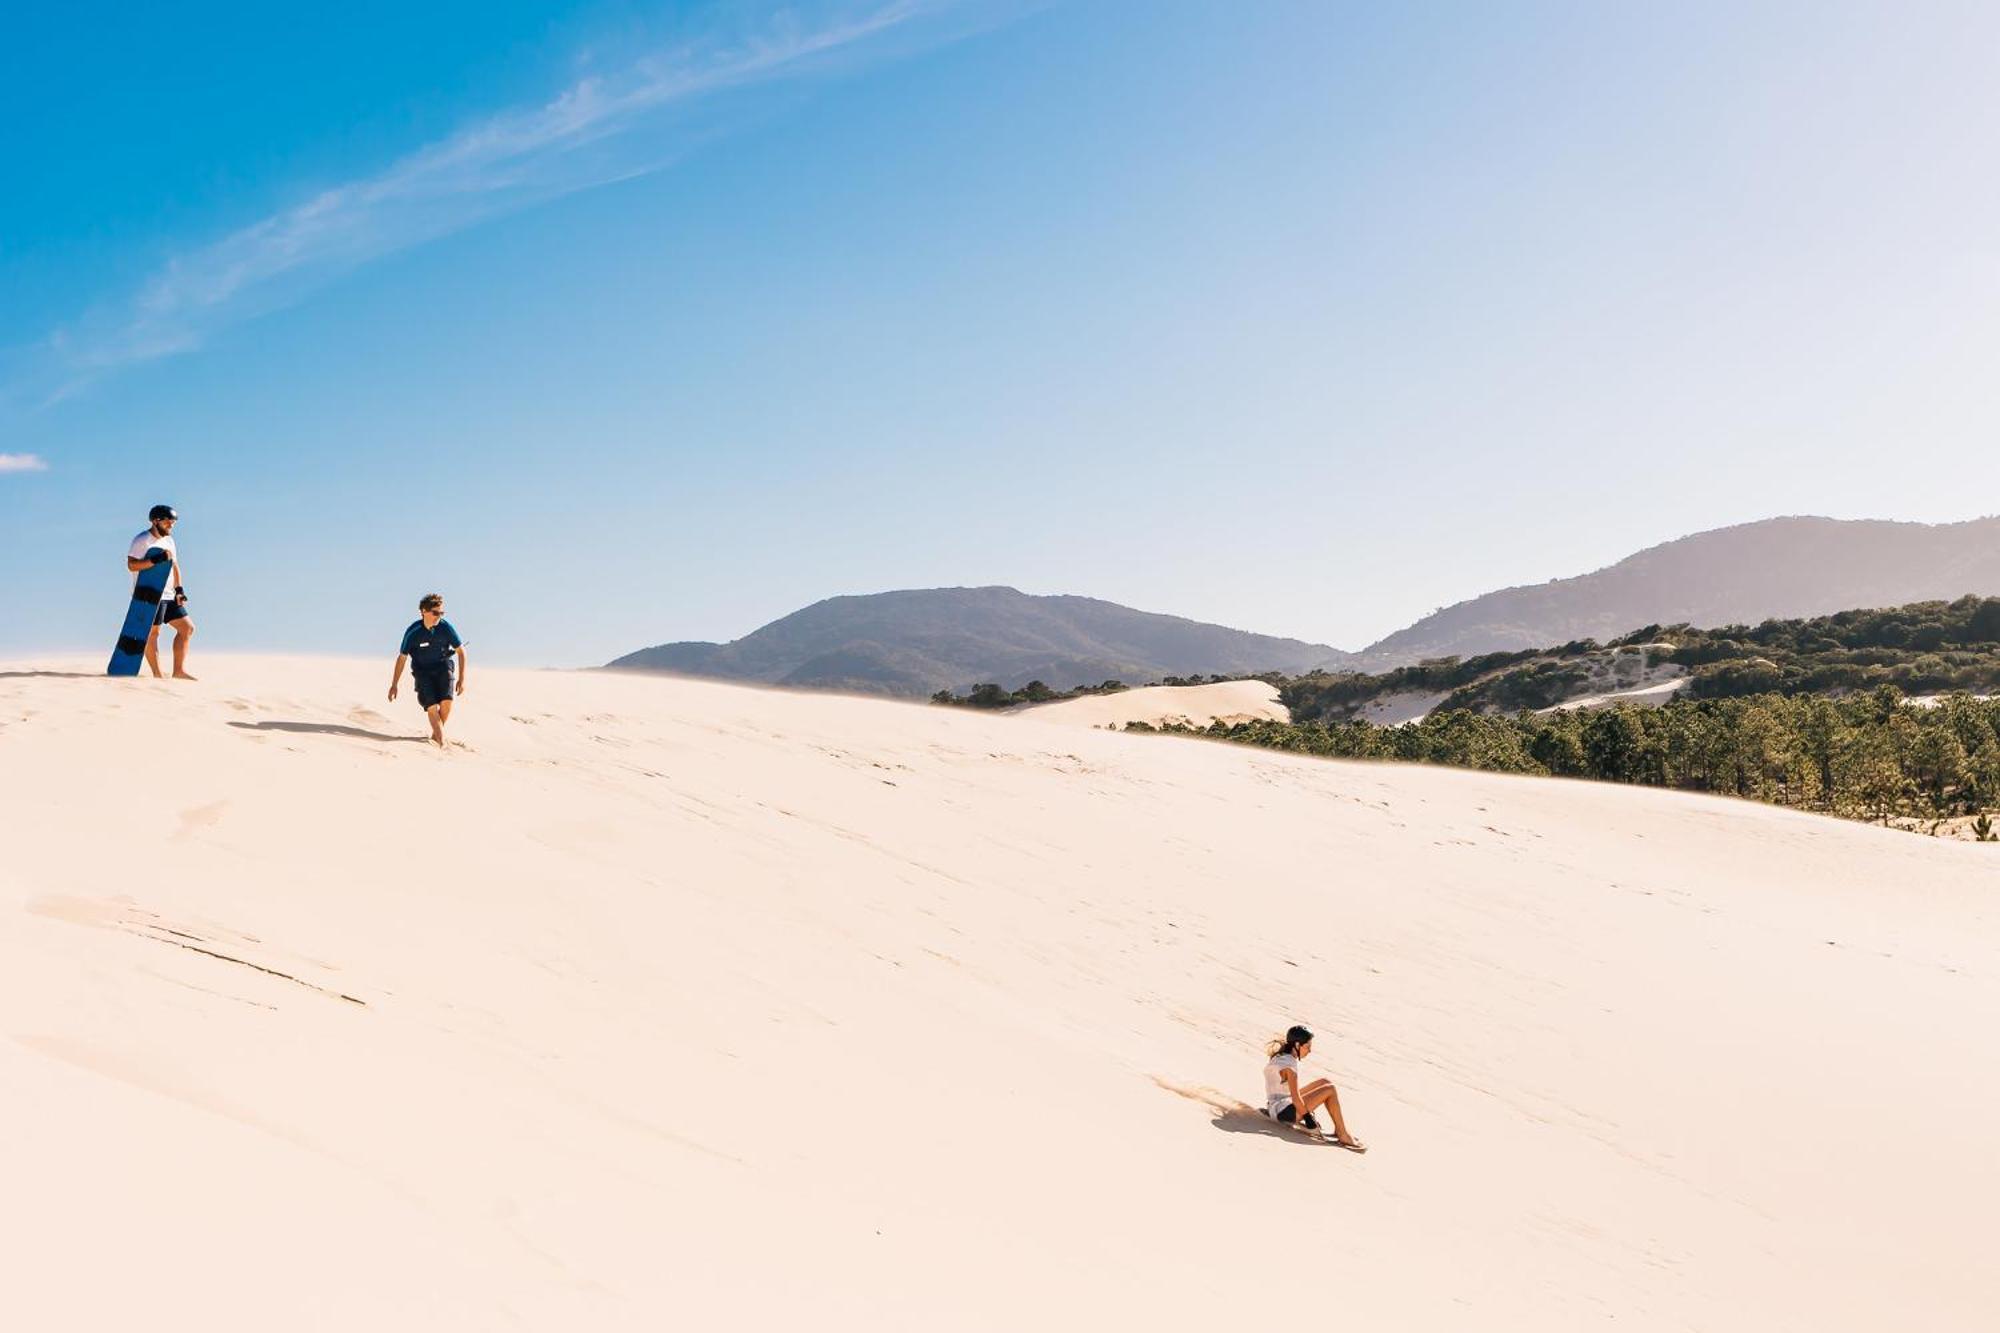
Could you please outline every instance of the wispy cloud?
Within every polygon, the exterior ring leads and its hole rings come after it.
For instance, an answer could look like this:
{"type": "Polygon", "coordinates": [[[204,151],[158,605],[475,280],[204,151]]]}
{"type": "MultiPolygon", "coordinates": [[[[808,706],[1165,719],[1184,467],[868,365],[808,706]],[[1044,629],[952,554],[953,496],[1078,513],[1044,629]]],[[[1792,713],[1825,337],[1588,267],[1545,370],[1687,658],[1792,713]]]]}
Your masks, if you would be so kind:
{"type": "Polygon", "coordinates": [[[0,453],[0,474],[47,471],[48,464],[38,455],[25,453],[0,453]]]}
{"type": "Polygon", "coordinates": [[[48,337],[38,398],[55,401],[118,369],[195,349],[216,331],[295,301],[316,284],[379,258],[497,216],[584,189],[658,172],[695,140],[680,111],[730,90],[802,77],[864,50],[914,21],[956,7],[959,0],[874,0],[870,8],[846,7],[813,24],[801,21],[791,7],[752,36],[689,43],[632,60],[612,73],[583,77],[544,102],[500,112],[409,154],[373,175],[346,181],[167,262],[135,295],[48,337]]]}

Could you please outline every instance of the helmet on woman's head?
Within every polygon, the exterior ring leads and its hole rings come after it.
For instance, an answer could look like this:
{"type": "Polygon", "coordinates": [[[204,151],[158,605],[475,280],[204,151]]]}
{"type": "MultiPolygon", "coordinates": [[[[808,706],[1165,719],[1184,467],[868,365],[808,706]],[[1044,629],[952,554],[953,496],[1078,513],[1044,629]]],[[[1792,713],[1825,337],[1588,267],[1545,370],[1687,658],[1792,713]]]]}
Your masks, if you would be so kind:
{"type": "Polygon", "coordinates": [[[1285,1039],[1288,1044],[1294,1047],[1302,1046],[1314,1040],[1314,1035],[1309,1029],[1302,1025],[1294,1025],[1287,1031],[1285,1039]]]}

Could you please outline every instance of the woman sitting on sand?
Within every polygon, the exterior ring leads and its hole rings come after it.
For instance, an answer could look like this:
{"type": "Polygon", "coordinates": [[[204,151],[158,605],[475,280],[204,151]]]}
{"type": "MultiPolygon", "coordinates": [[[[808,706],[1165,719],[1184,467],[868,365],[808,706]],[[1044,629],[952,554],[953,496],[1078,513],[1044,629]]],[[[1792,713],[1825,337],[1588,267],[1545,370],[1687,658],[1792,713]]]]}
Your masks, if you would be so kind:
{"type": "Polygon", "coordinates": [[[1311,1112],[1324,1105],[1332,1119],[1336,1140],[1341,1146],[1364,1153],[1367,1148],[1350,1134],[1344,1122],[1336,1088],[1328,1079],[1317,1079],[1301,1086],[1299,1073],[1300,1063],[1311,1051],[1314,1034],[1303,1025],[1294,1025],[1280,1040],[1272,1042],[1267,1049],[1270,1057],[1264,1071],[1267,1098],[1266,1113],[1274,1120],[1316,1131],[1319,1127],[1311,1112]]]}

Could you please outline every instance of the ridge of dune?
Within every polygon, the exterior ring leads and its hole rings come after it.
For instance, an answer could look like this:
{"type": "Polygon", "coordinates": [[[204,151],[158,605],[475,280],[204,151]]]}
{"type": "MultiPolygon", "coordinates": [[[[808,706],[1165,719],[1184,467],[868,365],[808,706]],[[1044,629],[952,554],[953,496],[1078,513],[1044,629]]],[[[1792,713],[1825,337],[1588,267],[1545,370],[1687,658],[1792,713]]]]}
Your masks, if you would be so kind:
{"type": "Polygon", "coordinates": [[[9,1310],[22,1328],[499,1329],[1136,1327],[1209,1330],[1281,1301],[1363,1329],[1978,1329],[2000,1296],[1986,1252],[2000,990],[1994,849],[1682,794],[1399,765],[1340,763],[1188,740],[1037,727],[965,710],[626,675],[476,669],[447,754],[425,747],[415,706],[385,704],[386,662],[206,656],[198,685],[104,680],[84,661],[0,666],[0,1094],[9,1310]],[[1338,1079],[1365,1158],[1269,1130],[1252,1113],[1265,1037],[1301,1019],[1322,1034],[1309,1068],[1338,1079]]]}

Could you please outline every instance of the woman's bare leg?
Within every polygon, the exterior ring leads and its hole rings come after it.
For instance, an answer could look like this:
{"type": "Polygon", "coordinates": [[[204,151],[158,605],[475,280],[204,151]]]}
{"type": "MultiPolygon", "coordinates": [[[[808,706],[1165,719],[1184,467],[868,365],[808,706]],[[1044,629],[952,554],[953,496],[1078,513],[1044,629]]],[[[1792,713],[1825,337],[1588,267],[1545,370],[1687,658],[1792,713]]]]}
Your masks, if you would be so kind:
{"type": "Polygon", "coordinates": [[[1316,1081],[1322,1085],[1302,1095],[1309,1112],[1321,1106],[1326,1108],[1333,1123],[1336,1139],[1345,1146],[1358,1148],[1362,1146],[1352,1135],[1345,1124],[1340,1105],[1337,1090],[1330,1081],[1316,1081]]]}

